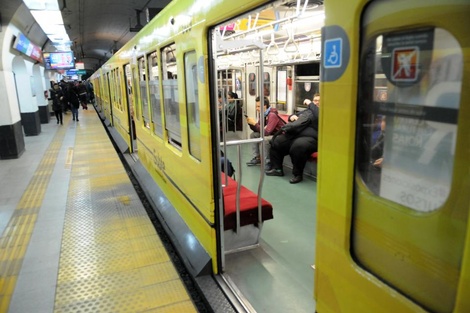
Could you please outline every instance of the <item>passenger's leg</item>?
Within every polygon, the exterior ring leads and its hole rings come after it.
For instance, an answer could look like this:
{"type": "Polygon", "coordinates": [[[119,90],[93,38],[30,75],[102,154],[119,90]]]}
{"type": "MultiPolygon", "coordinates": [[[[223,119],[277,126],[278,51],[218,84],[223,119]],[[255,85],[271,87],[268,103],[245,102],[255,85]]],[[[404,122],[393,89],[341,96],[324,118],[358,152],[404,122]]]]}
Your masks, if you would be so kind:
{"type": "Polygon", "coordinates": [[[314,138],[310,137],[302,137],[295,139],[290,149],[289,154],[291,158],[293,166],[293,172],[292,170],[293,178],[291,179],[291,183],[296,183],[301,181],[303,177],[303,171],[305,167],[307,161],[311,154],[317,150],[317,142],[314,138]]]}
{"type": "Polygon", "coordinates": [[[273,136],[265,136],[264,141],[264,147],[265,165],[265,170],[270,170],[272,167],[270,160],[269,152],[270,150],[270,142],[273,136]]]}
{"type": "Polygon", "coordinates": [[[281,134],[275,138],[272,146],[271,147],[269,152],[272,169],[265,172],[269,176],[283,176],[283,162],[284,156],[289,153],[290,146],[292,142],[285,134],[281,134]]]}
{"type": "MultiPolygon", "coordinates": [[[[247,166],[253,166],[258,165],[262,162],[260,160],[259,143],[253,143],[252,146],[252,152],[253,158],[245,164],[249,165],[247,166]]],[[[260,133],[258,132],[252,132],[250,135],[250,139],[253,139],[260,138],[260,133]]]]}
{"type": "MultiPolygon", "coordinates": [[[[258,160],[260,156],[259,143],[253,143],[252,146],[252,154],[253,158],[258,158],[258,160]]],[[[250,139],[255,139],[260,138],[260,133],[258,132],[252,132],[250,135],[250,139]]]]}

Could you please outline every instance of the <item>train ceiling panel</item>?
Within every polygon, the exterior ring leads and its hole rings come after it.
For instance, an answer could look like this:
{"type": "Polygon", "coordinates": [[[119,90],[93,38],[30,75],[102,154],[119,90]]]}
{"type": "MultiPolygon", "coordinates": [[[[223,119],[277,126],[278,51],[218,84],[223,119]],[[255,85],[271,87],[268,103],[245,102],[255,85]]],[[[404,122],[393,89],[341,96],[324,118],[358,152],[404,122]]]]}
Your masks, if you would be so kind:
{"type": "Polygon", "coordinates": [[[218,51],[216,52],[222,66],[242,66],[243,64],[259,62],[259,56],[258,49],[265,49],[264,63],[269,64],[282,64],[283,62],[296,63],[315,60],[319,60],[321,49],[321,28],[324,24],[324,9],[321,1],[296,1],[294,2],[276,2],[260,9],[235,18],[216,28],[220,32],[216,34],[218,51]]]}

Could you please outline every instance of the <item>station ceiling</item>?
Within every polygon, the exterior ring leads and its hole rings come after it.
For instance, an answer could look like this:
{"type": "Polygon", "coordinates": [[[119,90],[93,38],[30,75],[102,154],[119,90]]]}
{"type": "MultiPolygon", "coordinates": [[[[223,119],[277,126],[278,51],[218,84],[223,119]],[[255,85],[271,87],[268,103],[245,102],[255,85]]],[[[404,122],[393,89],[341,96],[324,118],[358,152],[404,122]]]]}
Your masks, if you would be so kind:
{"type": "Polygon", "coordinates": [[[73,50],[77,60],[82,60],[93,59],[103,61],[110,57],[114,52],[118,50],[134,36],[140,28],[148,23],[147,16],[151,16],[166,6],[172,0],[58,0],[61,9],[65,27],[71,41],[73,50]]]}
{"type": "MultiPolygon", "coordinates": [[[[87,69],[96,69],[108,59],[114,52],[118,50],[136,34],[139,29],[148,23],[147,16],[153,16],[171,2],[171,0],[57,0],[62,13],[65,29],[71,41],[71,48],[74,52],[77,62],[84,62],[87,69]]],[[[54,52],[54,48],[22,0],[0,0],[0,40],[5,34],[1,28],[11,23],[33,42],[47,52],[54,52]]]]}

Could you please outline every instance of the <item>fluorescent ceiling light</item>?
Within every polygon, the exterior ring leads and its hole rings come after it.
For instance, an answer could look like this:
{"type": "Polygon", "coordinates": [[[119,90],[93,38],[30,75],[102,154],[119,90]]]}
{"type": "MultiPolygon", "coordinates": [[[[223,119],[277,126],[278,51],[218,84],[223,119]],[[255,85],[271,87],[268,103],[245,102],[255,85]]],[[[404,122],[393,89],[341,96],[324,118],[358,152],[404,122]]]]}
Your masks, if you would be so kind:
{"type": "Polygon", "coordinates": [[[57,34],[67,34],[64,25],[50,24],[48,25],[41,25],[42,29],[46,35],[57,34]]]}
{"type": "Polygon", "coordinates": [[[62,24],[63,26],[63,21],[62,17],[61,12],[57,10],[53,11],[42,11],[32,10],[31,13],[37,22],[40,26],[44,25],[53,24],[62,24]]]}
{"type": "Polygon", "coordinates": [[[57,0],[23,0],[24,4],[31,10],[59,10],[59,5],[57,0]]]}
{"type": "Polygon", "coordinates": [[[61,12],[58,10],[44,11],[46,10],[30,10],[31,13],[37,22],[44,32],[53,43],[60,42],[71,42],[64,27],[61,12]]]}

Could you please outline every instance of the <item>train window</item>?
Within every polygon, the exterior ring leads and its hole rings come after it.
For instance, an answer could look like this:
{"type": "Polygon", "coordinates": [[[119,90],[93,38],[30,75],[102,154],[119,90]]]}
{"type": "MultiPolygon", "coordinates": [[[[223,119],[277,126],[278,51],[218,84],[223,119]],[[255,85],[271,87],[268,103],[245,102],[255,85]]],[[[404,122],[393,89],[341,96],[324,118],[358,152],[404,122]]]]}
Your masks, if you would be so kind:
{"type": "Polygon", "coordinates": [[[456,300],[467,229],[468,206],[458,204],[459,176],[455,170],[460,161],[455,156],[464,64],[463,53],[465,47],[461,47],[457,36],[467,36],[454,21],[454,16],[463,9],[460,3],[451,9],[446,0],[430,5],[425,1],[416,1],[411,5],[405,5],[408,1],[389,1],[377,0],[370,3],[362,16],[360,57],[357,105],[355,176],[355,186],[351,230],[351,254],[359,265],[425,309],[434,312],[452,312],[456,300]],[[443,6],[450,11],[443,12],[443,6]],[[397,16],[409,16],[402,19],[397,16]]]}
{"type": "Polygon", "coordinates": [[[250,73],[248,77],[249,77],[249,93],[251,96],[255,96],[256,94],[256,74],[254,73],[250,73]]]}
{"type": "Polygon", "coordinates": [[[365,56],[360,95],[361,112],[359,119],[360,149],[358,155],[358,169],[363,180],[373,193],[420,212],[429,212],[437,209],[443,205],[449,195],[453,169],[455,142],[457,131],[457,118],[460,98],[463,61],[462,52],[458,43],[452,35],[445,30],[432,28],[415,31],[383,34],[370,43],[365,56]],[[439,55],[444,48],[451,52],[444,57],[439,55]]]}
{"type": "Polygon", "coordinates": [[[146,65],[145,58],[141,57],[138,61],[139,77],[140,95],[141,99],[142,111],[142,116],[144,121],[145,127],[150,128],[149,109],[148,101],[147,88],[147,82],[146,65]]]}
{"type": "Polygon", "coordinates": [[[117,67],[114,71],[114,75],[115,95],[115,106],[118,110],[122,112],[123,110],[123,108],[120,90],[120,83],[121,79],[120,76],[120,72],[118,68],[117,67]]]}
{"type": "Polygon", "coordinates": [[[149,79],[149,89],[150,101],[152,113],[152,121],[154,125],[154,133],[160,137],[164,136],[163,135],[162,121],[161,98],[160,100],[159,72],[157,54],[155,51],[148,56],[149,71],[148,75],[149,79]]]}
{"type": "Polygon", "coordinates": [[[201,153],[200,140],[201,140],[200,131],[199,98],[198,93],[199,95],[197,73],[197,62],[196,53],[193,51],[185,54],[184,61],[185,59],[185,89],[186,97],[187,125],[189,141],[189,150],[192,156],[201,161],[201,153]]]}
{"type": "Polygon", "coordinates": [[[264,95],[265,97],[269,97],[270,95],[270,90],[271,86],[270,81],[270,73],[268,72],[264,72],[263,79],[264,79],[263,83],[264,95]]]}
{"type": "Polygon", "coordinates": [[[139,104],[138,99],[138,94],[140,91],[138,87],[136,86],[139,86],[139,81],[138,68],[134,66],[135,67],[131,67],[131,72],[132,86],[134,86],[131,92],[133,92],[134,102],[134,117],[137,121],[141,121],[142,117],[142,108],[139,104]]]}
{"type": "Polygon", "coordinates": [[[176,53],[176,44],[171,44],[171,45],[164,47],[161,54],[162,75],[163,94],[164,104],[165,128],[168,133],[168,137],[169,143],[181,148],[181,134],[179,105],[178,92],[177,70],[176,53]]]}

